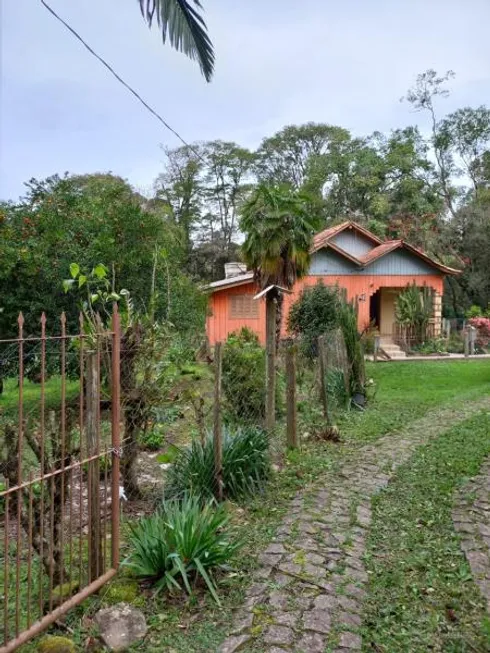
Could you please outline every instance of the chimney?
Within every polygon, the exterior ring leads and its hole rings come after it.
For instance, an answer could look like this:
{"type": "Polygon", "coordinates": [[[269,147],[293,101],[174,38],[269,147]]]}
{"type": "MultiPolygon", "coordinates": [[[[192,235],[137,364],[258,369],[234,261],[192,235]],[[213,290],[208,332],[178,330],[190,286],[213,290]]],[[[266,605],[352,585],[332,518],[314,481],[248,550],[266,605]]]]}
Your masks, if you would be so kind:
{"type": "Polygon", "coordinates": [[[230,262],[224,264],[225,272],[225,278],[230,278],[246,273],[247,269],[245,264],[240,262],[230,262]]]}

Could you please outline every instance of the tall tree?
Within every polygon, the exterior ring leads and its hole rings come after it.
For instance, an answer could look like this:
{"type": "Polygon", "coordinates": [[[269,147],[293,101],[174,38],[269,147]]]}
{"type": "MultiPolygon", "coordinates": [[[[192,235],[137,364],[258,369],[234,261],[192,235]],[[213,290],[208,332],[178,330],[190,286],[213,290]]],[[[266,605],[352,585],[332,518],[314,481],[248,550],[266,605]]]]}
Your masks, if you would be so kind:
{"type": "Polygon", "coordinates": [[[163,42],[169,41],[172,47],[198,62],[205,79],[209,82],[213,75],[215,59],[213,46],[207,32],[206,24],[198,10],[203,9],[200,0],[138,0],[143,17],[150,27],[156,21],[162,35],[163,42]]]}
{"type": "MultiPolygon", "coordinates": [[[[288,186],[272,186],[261,183],[242,207],[240,225],[245,237],[242,247],[243,258],[249,267],[254,270],[256,279],[263,289],[274,284],[291,290],[297,280],[306,275],[309,269],[311,242],[317,225],[313,222],[307,209],[309,198],[288,186]]],[[[277,311],[277,329],[280,333],[282,317],[282,298],[280,294],[277,311]]]]}

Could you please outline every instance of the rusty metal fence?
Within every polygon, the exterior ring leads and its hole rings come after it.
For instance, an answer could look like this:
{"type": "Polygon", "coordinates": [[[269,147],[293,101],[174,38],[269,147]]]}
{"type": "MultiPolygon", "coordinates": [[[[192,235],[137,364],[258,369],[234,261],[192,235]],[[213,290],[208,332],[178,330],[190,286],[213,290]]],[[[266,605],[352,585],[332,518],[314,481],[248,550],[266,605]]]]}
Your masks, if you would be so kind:
{"type": "Polygon", "coordinates": [[[110,331],[100,328],[90,331],[81,317],[79,328],[74,335],[68,333],[65,315],[55,324],[49,324],[43,313],[37,335],[26,334],[23,316],[19,315],[17,337],[0,341],[0,591],[2,595],[0,623],[0,653],[9,653],[41,632],[65,613],[97,590],[115,574],[119,563],[119,539],[120,377],[120,329],[119,316],[115,308],[110,331]]]}

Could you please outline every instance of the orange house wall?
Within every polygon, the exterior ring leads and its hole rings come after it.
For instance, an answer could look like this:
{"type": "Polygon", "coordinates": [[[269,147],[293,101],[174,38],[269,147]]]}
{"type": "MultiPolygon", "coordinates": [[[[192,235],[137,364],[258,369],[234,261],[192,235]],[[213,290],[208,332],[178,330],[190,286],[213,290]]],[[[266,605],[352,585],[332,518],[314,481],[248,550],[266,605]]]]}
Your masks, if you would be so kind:
{"type": "MultiPolygon", "coordinates": [[[[366,300],[359,302],[358,326],[360,331],[369,325],[370,309],[370,297],[380,288],[402,288],[415,282],[420,287],[425,285],[432,288],[438,293],[442,295],[443,291],[443,275],[401,275],[393,276],[389,275],[335,276],[310,276],[306,277],[295,284],[292,294],[285,296],[283,314],[282,335],[287,335],[287,316],[292,305],[298,298],[303,288],[315,285],[320,279],[327,285],[337,285],[346,290],[348,301],[364,295],[366,300]]],[[[207,319],[207,333],[210,344],[225,340],[228,334],[245,326],[255,331],[261,343],[265,344],[265,299],[259,300],[259,319],[230,319],[229,314],[229,305],[228,298],[234,294],[256,294],[257,288],[254,283],[222,290],[212,293],[210,299],[210,314],[207,319]]]]}

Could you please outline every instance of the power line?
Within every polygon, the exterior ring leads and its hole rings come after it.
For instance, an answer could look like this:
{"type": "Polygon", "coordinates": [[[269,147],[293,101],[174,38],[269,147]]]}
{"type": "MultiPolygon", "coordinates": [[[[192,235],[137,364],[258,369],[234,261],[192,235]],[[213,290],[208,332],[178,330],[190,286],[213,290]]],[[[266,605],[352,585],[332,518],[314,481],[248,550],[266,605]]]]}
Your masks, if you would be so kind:
{"type": "Polygon", "coordinates": [[[142,98],[140,94],[136,91],[115,71],[113,67],[88,44],[76,30],[72,27],[47,4],[44,0],[40,0],[41,4],[68,30],[72,33],[93,56],[108,69],[111,74],[131,93],[135,96],[144,107],[172,133],[202,161],[204,162],[204,159],[194,147],[184,140],[184,138],[165,121],[159,113],[154,109],[142,98]]]}

